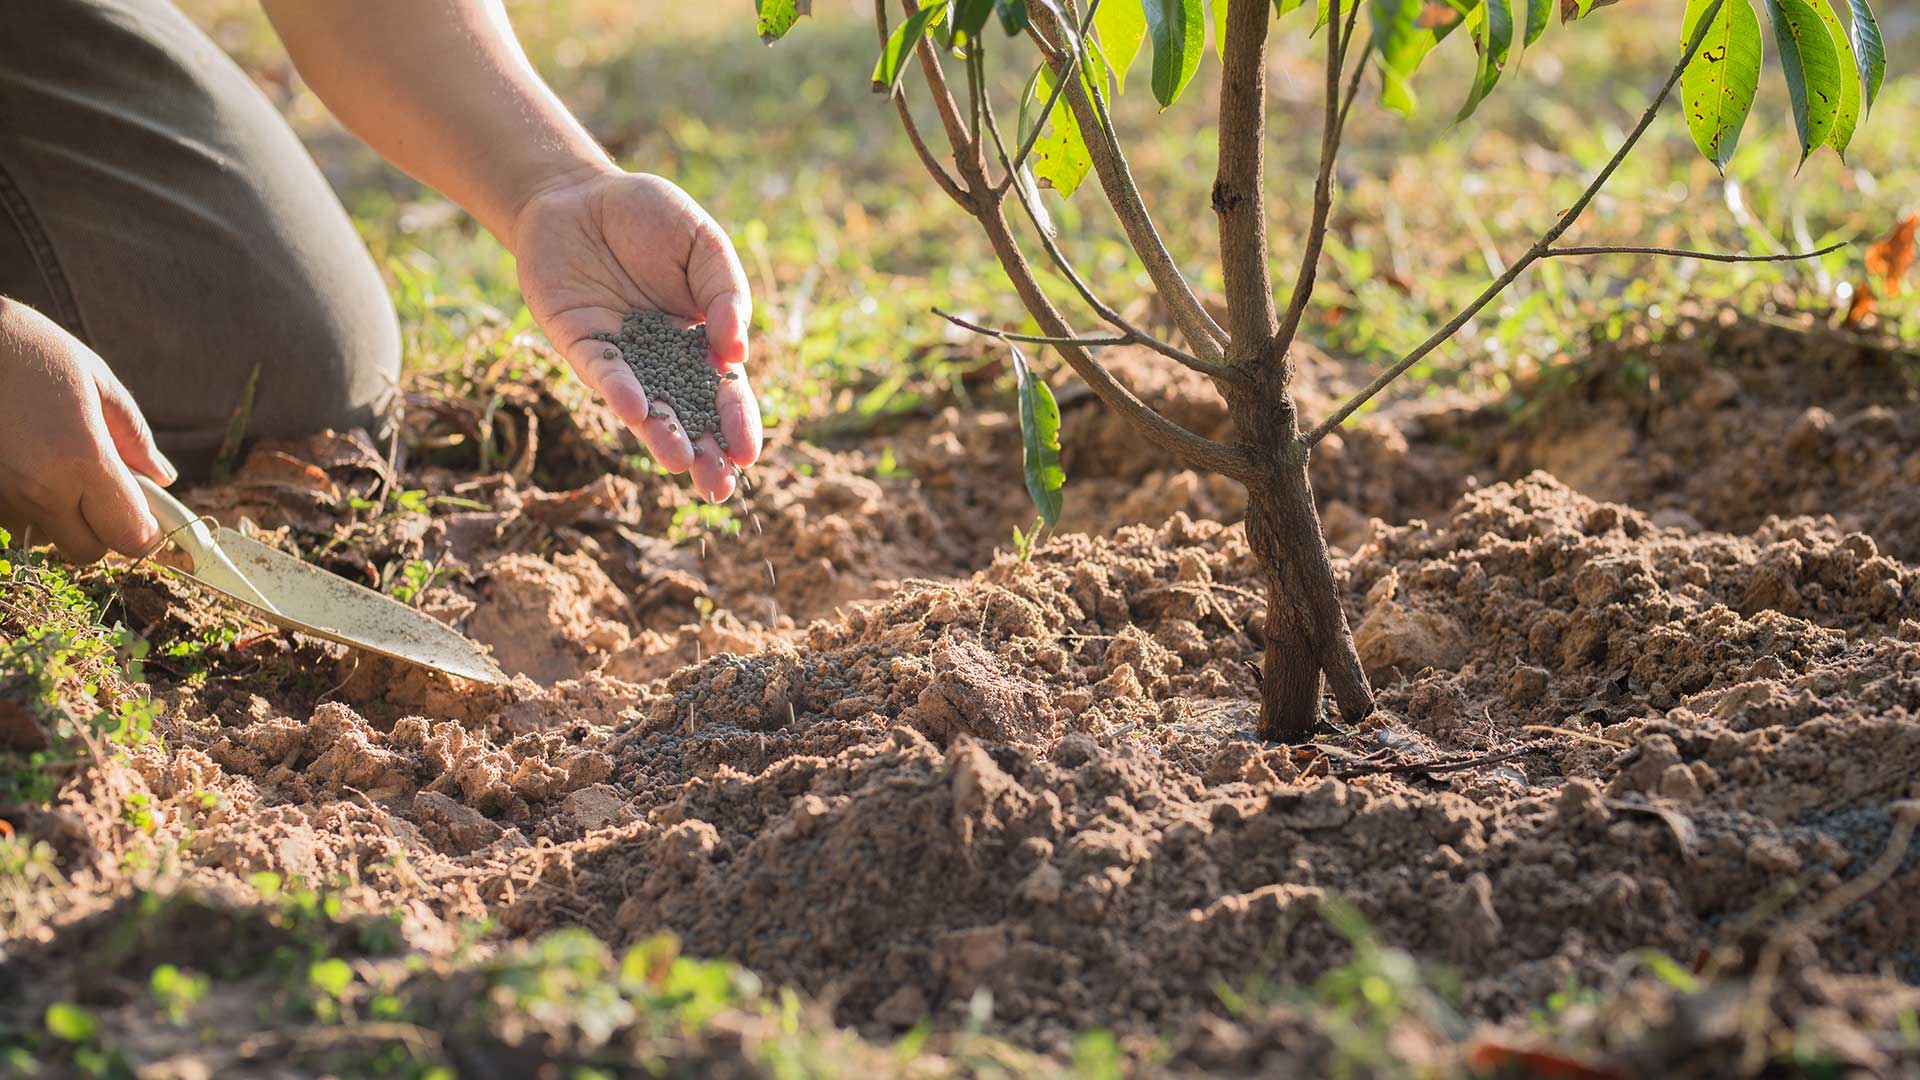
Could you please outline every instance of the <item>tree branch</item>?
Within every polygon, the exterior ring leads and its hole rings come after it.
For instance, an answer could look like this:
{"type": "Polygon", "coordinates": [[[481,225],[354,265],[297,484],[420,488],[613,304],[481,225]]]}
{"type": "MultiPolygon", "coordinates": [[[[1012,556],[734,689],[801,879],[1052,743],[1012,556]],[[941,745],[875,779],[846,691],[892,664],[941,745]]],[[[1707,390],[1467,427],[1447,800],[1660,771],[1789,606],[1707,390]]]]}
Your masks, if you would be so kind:
{"type": "MultiPolygon", "coordinates": [[[[1016,183],[1017,172],[1032,153],[1064,92],[1067,81],[1075,78],[1079,71],[1080,51],[1074,50],[1063,76],[1057,76],[1055,85],[1034,123],[1008,167],[1008,174],[996,190],[996,196],[1003,198],[1006,190],[1016,183]]],[[[1092,0],[1080,31],[1082,39],[1091,27],[1093,16],[1102,0],[1092,0]]],[[[1002,147],[1001,155],[1003,160],[1007,157],[1002,147]]]]}
{"type": "MultiPolygon", "coordinates": [[[[1251,370],[1278,360],[1284,381],[1285,359],[1271,354],[1278,327],[1267,254],[1264,206],[1265,60],[1270,4],[1246,1],[1228,7],[1218,121],[1219,147],[1216,177],[1210,203],[1218,218],[1222,268],[1228,300],[1229,363],[1251,370]]],[[[1337,54],[1339,0],[1332,0],[1334,29],[1329,35],[1329,52],[1337,54]]]]}
{"type": "Polygon", "coordinates": [[[1800,261],[1821,257],[1848,246],[1849,241],[1841,241],[1813,251],[1767,255],[1739,255],[1659,247],[1617,246],[1564,247],[1550,248],[1542,254],[1545,258],[1615,254],[1635,254],[1727,263],[1754,263],[1800,261]]]}
{"type": "Polygon", "coordinates": [[[1575,223],[1651,124],[1700,47],[1717,14],[1725,4],[1737,0],[1715,0],[1702,15],[1682,57],[1633,129],[1607,164],[1597,174],[1573,205],[1517,260],[1478,297],[1439,330],[1350,399],[1304,438],[1305,447],[1311,448],[1386,387],[1456,333],[1462,326],[1507,288],[1526,269],[1550,251],[1554,243],[1575,223]]]}
{"type": "Polygon", "coordinates": [[[1059,48],[1038,29],[1043,25],[1056,37],[1063,36],[1064,25],[1053,4],[1042,0],[1028,0],[1029,24],[1054,68],[1059,83],[1084,137],[1095,172],[1131,246],[1142,262],[1153,285],[1194,353],[1209,361],[1218,361],[1227,335],[1203,308],[1165,246],[1135,184],[1100,96],[1089,96],[1082,79],[1065,77],[1059,48]]]}
{"type": "MultiPolygon", "coordinates": [[[[934,156],[925,141],[905,100],[904,85],[897,86],[891,95],[908,138],[923,166],[943,191],[954,201],[963,207],[970,206],[970,195],[934,156]]],[[[886,0],[875,0],[874,9],[879,39],[883,49],[889,37],[889,28],[886,13],[886,0]]]]}
{"type": "Polygon", "coordinates": [[[1093,347],[1137,344],[1133,338],[1127,335],[1109,336],[1080,336],[1054,337],[1024,334],[999,330],[972,322],[944,311],[937,306],[930,309],[932,313],[963,329],[1001,340],[1041,345],[1093,347]]]}
{"type": "MultiPolygon", "coordinates": [[[[1098,298],[1069,262],[1053,235],[1053,231],[1032,201],[1033,196],[1025,186],[1015,183],[1014,188],[1017,199],[1040,238],[1042,245],[1058,272],[1065,277],[1088,305],[1104,320],[1121,331],[1133,343],[1148,347],[1199,373],[1219,381],[1238,381],[1244,378],[1243,374],[1225,365],[1202,360],[1158,338],[1136,326],[1098,298]]],[[[984,112],[987,131],[1010,178],[1017,176],[1012,168],[1005,143],[1000,134],[990,95],[984,99],[984,112]]]]}
{"type": "MultiPolygon", "coordinates": [[[[965,179],[969,205],[975,191],[983,193],[989,188],[984,179],[984,160],[980,144],[969,137],[964,120],[948,86],[938,55],[929,38],[922,37],[916,46],[916,52],[936,107],[962,175],[965,179]]],[[[903,7],[909,15],[918,10],[917,0],[902,0],[903,7]]]]}
{"type": "MultiPolygon", "coordinates": [[[[1257,465],[1248,451],[1204,438],[1156,412],[1140,400],[1080,344],[1056,344],[1062,358],[1100,399],[1134,426],[1148,440],[1188,466],[1247,482],[1257,475],[1257,465]]],[[[1070,343],[1074,334],[1048,298],[1010,230],[1001,202],[983,197],[968,208],[982,227],[1022,303],[1048,336],[1070,343]]],[[[959,152],[968,137],[956,114],[945,125],[964,180],[970,191],[987,191],[984,161],[976,144],[964,155],[959,152]]],[[[952,101],[938,64],[923,48],[921,66],[935,93],[936,102],[946,100],[943,120],[952,112],[952,101]]]]}
{"type": "MultiPolygon", "coordinates": [[[[1357,73],[1354,88],[1342,99],[1341,75],[1351,37],[1355,33],[1359,0],[1353,0],[1345,30],[1340,27],[1340,0],[1329,0],[1329,28],[1327,46],[1325,100],[1322,144],[1314,191],[1314,205],[1294,286],[1284,315],[1279,326],[1277,340],[1281,349],[1290,348],[1316,284],[1318,264],[1323,250],[1333,200],[1333,170],[1341,138],[1346,105],[1357,91],[1357,73]]],[[[1290,364],[1283,364],[1282,379],[1286,378],[1290,364]]],[[[1364,71],[1364,60],[1355,72],[1364,71]]]]}

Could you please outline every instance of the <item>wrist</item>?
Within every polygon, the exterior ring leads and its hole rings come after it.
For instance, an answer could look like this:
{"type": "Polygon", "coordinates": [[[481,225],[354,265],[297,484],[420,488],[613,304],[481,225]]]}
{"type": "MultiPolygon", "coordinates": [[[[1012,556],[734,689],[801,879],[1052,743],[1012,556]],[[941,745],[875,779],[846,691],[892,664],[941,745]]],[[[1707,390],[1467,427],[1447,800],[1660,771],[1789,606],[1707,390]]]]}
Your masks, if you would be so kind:
{"type": "Polygon", "coordinates": [[[496,231],[496,235],[518,257],[522,246],[521,231],[531,209],[544,202],[576,192],[604,177],[623,174],[623,170],[603,154],[559,154],[527,170],[507,203],[504,231],[496,231]]]}

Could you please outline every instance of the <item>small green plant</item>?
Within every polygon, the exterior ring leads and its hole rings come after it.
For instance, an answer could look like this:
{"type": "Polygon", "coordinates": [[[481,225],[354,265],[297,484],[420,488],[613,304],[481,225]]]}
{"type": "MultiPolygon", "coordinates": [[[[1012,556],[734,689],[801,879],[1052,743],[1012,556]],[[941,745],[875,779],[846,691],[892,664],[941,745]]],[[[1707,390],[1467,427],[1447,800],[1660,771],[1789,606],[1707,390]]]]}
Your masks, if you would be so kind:
{"type": "Polygon", "coordinates": [[[149,977],[149,991],[161,1014],[171,1023],[178,1026],[186,1023],[194,1006],[206,996],[211,982],[205,975],[181,969],[171,964],[162,964],[155,967],[149,977]]]}
{"type": "Polygon", "coordinates": [[[395,599],[405,604],[413,604],[420,595],[437,583],[452,575],[453,571],[419,559],[412,559],[404,564],[397,575],[390,575],[389,593],[395,599]]]}
{"type": "Polygon", "coordinates": [[[703,502],[691,502],[675,508],[668,530],[668,539],[677,545],[699,535],[714,534],[729,537],[738,536],[743,525],[728,506],[703,502]]]}
{"type": "Polygon", "coordinates": [[[1020,563],[1024,564],[1028,562],[1047,528],[1047,522],[1042,518],[1036,520],[1025,532],[1017,525],[1013,527],[1012,534],[1013,547],[1020,563]]]}

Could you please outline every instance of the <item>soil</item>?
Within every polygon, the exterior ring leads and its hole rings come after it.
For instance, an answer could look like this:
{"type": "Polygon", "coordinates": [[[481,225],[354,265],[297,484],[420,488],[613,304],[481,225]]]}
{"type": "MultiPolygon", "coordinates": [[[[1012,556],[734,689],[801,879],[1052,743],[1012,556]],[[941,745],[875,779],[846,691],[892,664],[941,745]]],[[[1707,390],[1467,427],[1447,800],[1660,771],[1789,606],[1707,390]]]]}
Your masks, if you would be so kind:
{"type": "MultiPolygon", "coordinates": [[[[533,392],[505,407],[547,434],[520,472],[419,464],[403,485],[460,501],[361,523],[321,561],[368,579],[418,559],[446,572],[417,602],[491,647],[515,683],[491,693],[285,635],[226,651],[200,680],[156,663],[165,747],[136,751],[120,780],[165,809],[155,843],[182,842],[185,878],[219,885],[265,871],[313,882],[342,882],[374,909],[403,912],[410,943],[430,951],[459,920],[491,918],[508,938],[577,925],[618,946],[661,932],[829,1001],[839,1022],[888,1037],[927,1017],[956,1029],[990,990],[993,1031],[1054,1056],[1089,1026],[1169,1039],[1174,1067],[1256,1071],[1313,1060],[1296,1033],[1235,1016],[1219,988],[1312,981],[1353,951],[1319,912],[1334,897],[1354,906],[1387,942],[1456,972],[1467,1020],[1516,1023],[1568,984],[1605,985],[1648,948],[1700,970],[1748,973],[1789,920],[1810,918],[1771,999],[1781,1016],[1818,1016],[1869,1072],[1889,1065],[1856,1031],[1920,999],[1920,848],[1881,857],[1920,820],[1920,436],[1915,357],[1874,341],[1776,321],[1705,317],[1601,346],[1515,411],[1508,403],[1424,398],[1374,412],[1322,446],[1313,471],[1378,713],[1299,748],[1254,741],[1262,600],[1233,485],[1165,466],[1096,403],[1063,395],[1069,516],[1026,561],[1005,550],[1012,526],[1032,517],[1018,482],[1018,422],[1006,413],[946,410],[888,438],[834,447],[775,441],[735,534],[672,538],[683,491],[663,479],[590,474],[598,452],[533,392]],[[1881,880],[1834,911],[1818,905],[1880,861],[1881,880]]],[[[337,535],[346,499],[379,486],[386,464],[362,439],[346,435],[260,449],[230,485],[189,501],[309,551],[337,535]]],[[[113,893],[130,836],[97,783],[15,826],[58,838],[67,863],[113,893]]],[[[115,614],[160,639],[219,618],[162,575],[137,573],[115,614]]],[[[1198,379],[1133,356],[1120,365],[1144,397],[1197,431],[1226,423],[1198,379]]],[[[1666,1035],[1620,1050],[1638,1073],[1662,1076],[1710,1038],[1666,1035]]],[[[21,961],[51,980],[78,944],[57,920],[21,961]]]]}

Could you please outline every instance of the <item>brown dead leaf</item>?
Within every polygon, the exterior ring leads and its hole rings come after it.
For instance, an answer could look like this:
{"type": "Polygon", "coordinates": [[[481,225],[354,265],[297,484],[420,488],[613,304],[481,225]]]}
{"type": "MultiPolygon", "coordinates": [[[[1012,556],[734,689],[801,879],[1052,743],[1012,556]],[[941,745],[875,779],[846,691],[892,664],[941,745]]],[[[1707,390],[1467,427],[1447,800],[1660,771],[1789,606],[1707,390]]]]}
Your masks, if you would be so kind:
{"type": "Polygon", "coordinates": [[[1863,284],[1856,289],[1842,325],[1850,329],[1858,327],[1877,311],[1877,299],[1870,285],[1863,284]]]}
{"type": "Polygon", "coordinates": [[[1482,1037],[1474,1042],[1467,1052],[1468,1066],[1477,1073],[1511,1073],[1556,1080],[1626,1080],[1627,1074],[1616,1066],[1587,1060],[1573,1052],[1545,1047],[1514,1045],[1489,1037],[1482,1037]]]}
{"type": "Polygon", "coordinates": [[[1866,248],[1864,254],[1866,270],[1878,280],[1880,295],[1890,298],[1900,295],[1904,275],[1915,260],[1916,252],[1916,232],[1920,230],[1920,213],[1907,215],[1888,236],[1866,248]]]}

